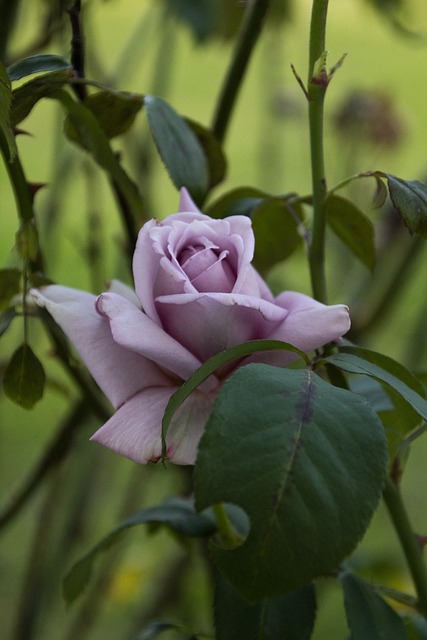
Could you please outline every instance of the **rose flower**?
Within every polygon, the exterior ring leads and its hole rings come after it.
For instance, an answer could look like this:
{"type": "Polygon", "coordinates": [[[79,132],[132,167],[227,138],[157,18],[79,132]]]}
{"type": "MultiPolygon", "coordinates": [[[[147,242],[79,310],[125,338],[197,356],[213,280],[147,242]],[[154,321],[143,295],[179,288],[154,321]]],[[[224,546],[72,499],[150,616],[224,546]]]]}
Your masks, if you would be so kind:
{"type": "MultiPolygon", "coordinates": [[[[153,219],[147,222],[140,231],[133,260],[135,292],[119,282],[113,282],[109,290],[97,297],[89,293],[57,285],[31,291],[35,302],[46,309],[70,339],[96,381],[117,411],[91,438],[136,462],[157,461],[161,456],[161,423],[166,406],[173,393],[209,357],[236,344],[255,339],[272,339],[286,341],[304,351],[311,351],[339,338],[348,331],[350,324],[348,309],[345,305],[326,306],[303,294],[285,291],[275,298],[266,284],[251,264],[254,250],[254,238],[250,218],[243,216],[213,219],[201,213],[183,188],[179,211],[159,222],[153,219]]],[[[175,414],[167,435],[167,458],[177,464],[194,464],[199,441],[224,377],[231,372],[210,376],[183,404],[175,414]]],[[[250,361],[273,363],[283,367],[296,357],[292,352],[280,351],[255,354],[238,362],[239,367],[250,361]]]]}

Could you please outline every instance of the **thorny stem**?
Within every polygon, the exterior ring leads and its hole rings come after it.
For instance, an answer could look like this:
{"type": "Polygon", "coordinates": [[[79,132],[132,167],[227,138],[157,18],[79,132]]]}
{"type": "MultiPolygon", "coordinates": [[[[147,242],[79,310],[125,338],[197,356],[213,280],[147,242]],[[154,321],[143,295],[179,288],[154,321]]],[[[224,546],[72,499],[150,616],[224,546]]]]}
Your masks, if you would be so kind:
{"type": "Polygon", "coordinates": [[[427,576],[423,561],[421,548],[412,529],[398,486],[388,477],[383,493],[383,498],[397,534],[403,551],[413,580],[417,595],[418,601],[418,609],[427,619],[427,576]]]}
{"type": "MultiPolygon", "coordinates": [[[[81,23],[81,0],[76,0],[72,6],[67,9],[70,19],[72,33],[71,46],[71,63],[75,73],[78,78],[84,78],[84,41],[81,23]]],[[[86,87],[83,83],[82,85],[74,85],[74,89],[77,96],[81,101],[84,101],[86,97],[86,87]]]]}
{"type": "Polygon", "coordinates": [[[221,144],[224,141],[229,124],[249,61],[254,49],[261,31],[264,19],[270,4],[270,0],[250,0],[241,26],[239,35],[231,64],[226,75],[217,105],[212,125],[212,132],[221,144]]]}
{"type": "Polygon", "coordinates": [[[319,301],[326,302],[325,251],[324,247],[325,241],[326,210],[325,197],[327,192],[324,162],[323,135],[324,101],[328,80],[325,69],[317,69],[319,60],[325,54],[325,37],[328,0],[313,0],[311,20],[308,89],[309,126],[310,130],[311,162],[313,201],[313,218],[312,239],[309,254],[310,271],[313,295],[319,301]]]}

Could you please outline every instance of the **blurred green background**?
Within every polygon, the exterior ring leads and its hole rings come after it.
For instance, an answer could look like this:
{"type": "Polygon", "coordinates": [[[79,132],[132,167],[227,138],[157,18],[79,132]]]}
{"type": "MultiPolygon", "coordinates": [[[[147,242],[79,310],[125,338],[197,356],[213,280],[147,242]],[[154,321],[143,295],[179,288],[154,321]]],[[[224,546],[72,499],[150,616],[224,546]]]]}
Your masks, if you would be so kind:
{"type": "MultiPolygon", "coordinates": [[[[89,417],[81,428],[65,461],[44,481],[13,521],[0,532],[0,615],[3,638],[57,640],[112,638],[131,638],[147,619],[165,616],[185,621],[196,629],[210,631],[212,624],[210,581],[197,542],[185,548],[164,531],[151,536],[143,529],[124,535],[123,542],[97,565],[90,589],[68,612],[61,599],[61,580],[68,567],[126,514],[191,487],[191,472],[158,466],[140,467],[87,441],[100,423],[89,417]]],[[[389,17],[366,0],[330,0],[327,40],[330,65],[348,53],[327,92],[325,131],[329,186],[355,172],[379,169],[410,180],[427,177],[427,4],[422,0],[383,3],[384,7],[403,5],[389,17]]],[[[163,96],[182,114],[209,127],[235,40],[229,10],[240,3],[219,2],[217,32],[199,42],[188,24],[177,18],[172,0],[87,0],[83,6],[87,77],[117,89],[163,96]]],[[[20,127],[30,134],[18,136],[18,147],[29,181],[48,185],[36,195],[36,208],[49,277],[62,284],[99,293],[111,277],[131,282],[122,249],[124,241],[121,223],[105,177],[89,157],[62,136],[63,114],[55,104],[43,99],[20,127]]],[[[305,98],[293,75],[291,62],[304,81],[307,74],[310,1],[302,0],[285,3],[277,0],[276,12],[264,31],[249,68],[225,144],[228,166],[227,178],[211,195],[210,201],[234,187],[251,185],[273,193],[310,193],[308,128],[305,98]]],[[[0,396],[0,503],[6,506],[24,483],[78,396],[76,388],[55,360],[39,325],[31,323],[31,341],[37,354],[48,366],[48,383],[44,399],[29,413],[0,396]]],[[[425,249],[418,250],[399,297],[381,313],[372,331],[360,332],[364,343],[421,370],[427,370],[427,353],[424,345],[427,265],[425,249]]],[[[140,186],[150,215],[162,217],[177,210],[178,194],[158,158],[142,111],[130,132],[113,142],[130,174],[140,186]]],[[[71,30],[54,2],[21,0],[9,29],[4,61],[11,62],[31,53],[46,52],[69,56],[71,30]],[[41,41],[50,15],[58,17],[45,44],[41,41]]],[[[394,534],[382,509],[351,562],[374,581],[389,581],[398,588],[412,590],[394,534]]],[[[367,301],[388,284],[377,275],[377,281],[351,260],[346,270],[337,267],[339,250],[330,237],[330,301],[355,304],[355,316],[367,301]]],[[[412,452],[402,485],[416,531],[427,534],[426,485],[426,443],[420,440],[412,452]]],[[[345,639],[346,629],[340,594],[331,580],[319,583],[319,616],[314,639],[345,639]]],[[[0,168],[0,252],[3,267],[20,266],[13,245],[18,223],[13,196],[3,164],[0,168]]],[[[301,252],[270,273],[272,288],[310,292],[307,264],[301,252]]],[[[22,325],[18,319],[0,341],[0,363],[3,368],[22,337],[22,325]]],[[[373,186],[367,183],[349,190],[362,209],[369,213],[373,186]]],[[[409,244],[407,233],[397,235],[396,253],[409,244]]]]}

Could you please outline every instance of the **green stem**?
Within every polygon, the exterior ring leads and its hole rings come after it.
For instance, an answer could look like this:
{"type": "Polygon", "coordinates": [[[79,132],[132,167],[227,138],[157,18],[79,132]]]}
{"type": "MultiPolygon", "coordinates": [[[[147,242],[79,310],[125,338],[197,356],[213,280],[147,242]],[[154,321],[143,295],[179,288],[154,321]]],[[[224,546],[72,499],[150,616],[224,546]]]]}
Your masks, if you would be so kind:
{"type": "Polygon", "coordinates": [[[310,34],[310,52],[308,86],[311,159],[313,201],[313,220],[312,237],[309,255],[309,263],[313,295],[318,301],[326,302],[325,251],[324,247],[325,243],[326,209],[325,198],[327,191],[325,174],[323,140],[324,100],[328,81],[326,73],[323,69],[317,70],[318,62],[325,52],[325,37],[328,0],[313,0],[310,34]]]}
{"type": "Polygon", "coordinates": [[[232,62],[228,70],[218,101],[212,125],[212,130],[215,136],[220,142],[224,141],[226,133],[237,98],[250,58],[260,34],[264,18],[270,5],[270,0],[251,0],[247,9],[240,30],[232,62]]]}
{"type": "Polygon", "coordinates": [[[421,549],[414,534],[398,487],[393,482],[389,476],[383,492],[383,497],[402,547],[414,584],[417,593],[418,603],[418,610],[427,618],[427,575],[424,564],[421,549]]]}

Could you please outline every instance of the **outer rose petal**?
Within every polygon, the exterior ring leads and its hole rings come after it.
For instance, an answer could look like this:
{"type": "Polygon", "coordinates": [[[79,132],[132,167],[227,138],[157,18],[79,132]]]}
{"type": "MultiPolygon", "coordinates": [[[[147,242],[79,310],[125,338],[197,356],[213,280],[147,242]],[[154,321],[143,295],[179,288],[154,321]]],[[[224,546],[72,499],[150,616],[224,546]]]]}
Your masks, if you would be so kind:
{"type": "Polygon", "coordinates": [[[57,285],[51,285],[39,290],[32,290],[31,294],[38,305],[46,308],[70,339],[96,381],[115,408],[146,386],[171,384],[168,378],[154,363],[138,354],[129,352],[114,342],[107,318],[102,317],[96,312],[95,305],[96,297],[88,293],[57,285]]]}
{"type": "MultiPolygon", "coordinates": [[[[286,319],[266,338],[288,342],[305,352],[319,348],[329,342],[337,340],[345,334],[350,328],[349,308],[344,305],[327,306],[303,294],[292,292],[285,292],[276,297],[276,303],[289,310],[286,319]]],[[[291,352],[274,352],[255,354],[246,361],[262,362],[284,366],[295,360],[297,356],[291,352]]]]}
{"type": "Polygon", "coordinates": [[[214,293],[204,294],[184,294],[159,297],[156,302],[163,325],[168,333],[174,336],[179,343],[185,346],[190,350],[202,361],[227,348],[248,340],[266,338],[286,317],[288,311],[260,298],[238,294],[214,293]]]}
{"type": "MultiPolygon", "coordinates": [[[[110,420],[93,435],[91,439],[138,463],[154,462],[159,460],[161,456],[161,427],[162,419],[168,400],[178,387],[163,388],[155,387],[138,393],[128,401],[114,414],[110,420]]],[[[199,441],[212,408],[214,395],[195,391],[183,404],[175,415],[167,435],[167,457],[176,464],[194,464],[199,441]]]]}
{"type": "Polygon", "coordinates": [[[193,201],[187,189],[184,186],[180,191],[179,212],[194,212],[201,213],[200,211],[193,201]]]}
{"type": "MultiPolygon", "coordinates": [[[[109,319],[112,335],[115,342],[129,350],[152,360],[162,368],[168,370],[183,380],[187,379],[202,363],[183,346],[143,313],[127,300],[114,293],[104,293],[99,296],[97,304],[98,310],[109,319]]],[[[205,381],[210,387],[209,381],[205,381]]],[[[216,381],[212,381],[215,386],[216,381]]],[[[153,382],[151,386],[157,383],[153,382]]]]}

